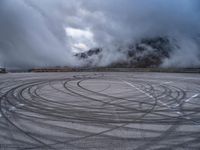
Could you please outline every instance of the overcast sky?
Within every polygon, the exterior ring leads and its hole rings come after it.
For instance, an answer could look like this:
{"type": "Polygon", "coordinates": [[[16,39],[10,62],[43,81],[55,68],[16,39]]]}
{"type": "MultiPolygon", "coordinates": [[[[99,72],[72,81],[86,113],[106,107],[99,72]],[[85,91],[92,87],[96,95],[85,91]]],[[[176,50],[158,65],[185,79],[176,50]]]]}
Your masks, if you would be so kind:
{"type": "Polygon", "coordinates": [[[160,36],[167,36],[176,39],[180,48],[175,51],[169,60],[165,60],[163,66],[173,66],[178,64],[182,67],[195,66],[200,66],[200,52],[199,48],[200,28],[200,0],[0,0],[0,65],[13,68],[23,68],[64,65],[75,66],[79,66],[83,63],[73,57],[74,53],[87,50],[94,47],[102,47],[106,50],[106,54],[104,60],[105,65],[124,58],[116,51],[116,47],[130,42],[134,42],[144,38],[148,38],[160,36]]]}

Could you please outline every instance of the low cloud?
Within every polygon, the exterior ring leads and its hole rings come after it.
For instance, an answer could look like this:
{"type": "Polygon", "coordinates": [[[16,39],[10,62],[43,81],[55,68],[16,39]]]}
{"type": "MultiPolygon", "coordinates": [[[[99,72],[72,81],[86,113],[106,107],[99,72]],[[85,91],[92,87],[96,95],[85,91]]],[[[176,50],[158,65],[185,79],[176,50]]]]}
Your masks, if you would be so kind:
{"type": "Polygon", "coordinates": [[[0,65],[12,68],[26,68],[52,66],[80,66],[84,64],[74,57],[74,52],[80,51],[80,49],[86,50],[88,48],[99,47],[104,48],[103,61],[95,65],[104,66],[126,59],[121,51],[118,51],[119,47],[125,47],[130,43],[136,43],[142,39],[147,38],[161,37],[163,36],[176,41],[173,52],[170,54],[170,58],[164,60],[163,67],[200,67],[200,52],[199,48],[200,38],[200,4],[198,0],[147,0],[86,0],[55,0],[1,0],[0,5],[0,65]],[[71,31],[74,31],[73,36],[71,31]]]}

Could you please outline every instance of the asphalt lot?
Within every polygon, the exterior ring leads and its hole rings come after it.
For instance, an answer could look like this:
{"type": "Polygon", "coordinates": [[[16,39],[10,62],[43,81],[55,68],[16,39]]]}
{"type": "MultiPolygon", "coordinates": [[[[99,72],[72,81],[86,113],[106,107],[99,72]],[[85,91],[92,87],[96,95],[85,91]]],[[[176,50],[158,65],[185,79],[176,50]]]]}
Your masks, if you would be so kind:
{"type": "Polygon", "coordinates": [[[8,74],[0,74],[0,149],[17,150],[48,150],[46,149],[62,150],[156,150],[160,149],[165,150],[172,149],[183,150],[200,150],[200,74],[153,73],[124,73],[120,72],[94,73],[83,73],[30,73],[8,74]]]}

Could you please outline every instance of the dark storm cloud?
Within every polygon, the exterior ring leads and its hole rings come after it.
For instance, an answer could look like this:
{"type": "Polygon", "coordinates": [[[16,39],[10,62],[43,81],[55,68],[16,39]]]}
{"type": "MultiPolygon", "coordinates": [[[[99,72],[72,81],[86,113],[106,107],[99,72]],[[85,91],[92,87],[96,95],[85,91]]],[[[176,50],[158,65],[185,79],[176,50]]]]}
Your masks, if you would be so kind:
{"type": "MultiPolygon", "coordinates": [[[[159,36],[167,36],[172,39],[176,39],[179,48],[174,50],[169,59],[165,60],[163,66],[192,67],[196,67],[200,66],[199,36],[200,34],[200,4],[198,0],[111,0],[26,0],[22,1],[16,0],[2,0],[0,3],[0,63],[12,67],[21,67],[53,65],[81,65],[80,61],[74,59],[72,55],[72,41],[70,36],[65,33],[65,28],[73,28],[83,30],[89,30],[93,35],[93,46],[102,47],[106,50],[103,55],[103,60],[97,65],[107,65],[113,62],[126,59],[123,54],[117,52],[117,48],[131,42],[136,42],[143,38],[149,38],[159,36]]],[[[84,41],[90,46],[91,41],[84,41]]]]}

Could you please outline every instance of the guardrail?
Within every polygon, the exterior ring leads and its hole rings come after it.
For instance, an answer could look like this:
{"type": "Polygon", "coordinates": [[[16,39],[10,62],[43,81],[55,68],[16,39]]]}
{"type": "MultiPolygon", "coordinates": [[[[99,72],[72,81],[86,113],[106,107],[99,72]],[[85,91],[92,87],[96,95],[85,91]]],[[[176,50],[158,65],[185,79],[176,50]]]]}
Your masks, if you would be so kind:
{"type": "Polygon", "coordinates": [[[175,73],[200,73],[200,68],[195,69],[193,68],[70,68],[66,69],[66,68],[61,69],[51,68],[53,69],[49,68],[51,69],[33,69],[29,71],[32,72],[158,72],[175,73]]]}

